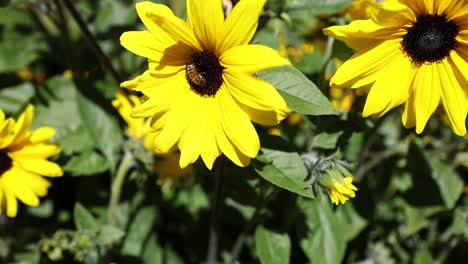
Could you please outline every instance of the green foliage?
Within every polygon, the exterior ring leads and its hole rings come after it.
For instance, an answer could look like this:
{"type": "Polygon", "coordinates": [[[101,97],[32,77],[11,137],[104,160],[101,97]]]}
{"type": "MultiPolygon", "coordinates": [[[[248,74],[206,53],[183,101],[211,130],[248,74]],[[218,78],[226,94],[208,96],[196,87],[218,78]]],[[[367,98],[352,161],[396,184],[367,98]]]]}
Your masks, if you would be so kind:
{"type": "Polygon", "coordinates": [[[259,77],[267,81],[276,87],[287,103],[292,109],[300,113],[310,115],[324,115],[335,114],[336,112],[328,100],[311,81],[298,70],[288,66],[283,66],[283,67],[266,70],[259,73],[259,77]]]}
{"type": "MultiPolygon", "coordinates": [[[[60,178],[48,178],[53,185],[38,207],[27,207],[20,201],[18,218],[12,219],[0,214],[0,263],[206,263],[210,230],[217,230],[217,261],[230,263],[457,263],[465,256],[468,243],[467,183],[468,167],[468,138],[454,136],[441,116],[430,120],[423,134],[419,135],[401,126],[401,109],[393,110],[380,119],[360,117],[365,98],[354,95],[349,113],[334,109],[337,100],[329,89],[328,80],[340,64],[355,53],[342,42],[326,38],[321,31],[323,27],[347,22],[346,8],[352,0],[269,0],[262,14],[253,42],[274,48],[291,61],[291,65],[270,69],[257,73],[258,77],[272,84],[295,113],[276,127],[255,126],[261,141],[261,151],[247,168],[239,168],[222,157],[218,159],[212,172],[199,161],[194,163],[187,175],[174,180],[155,173],[154,169],[166,156],[156,156],[143,146],[143,140],[131,138],[126,124],[112,105],[121,80],[128,80],[147,70],[147,60],[125,50],[119,43],[119,37],[124,31],[140,30],[144,28],[134,8],[135,0],[81,0],[71,1],[119,76],[113,76],[98,57],[64,1],[0,0],[0,108],[9,116],[17,118],[29,103],[35,106],[33,128],[52,127],[58,132],[52,139],[62,150],[51,160],[61,165],[66,175],[60,178]],[[339,178],[351,176],[358,189],[345,205],[332,206],[322,179],[330,173],[339,178]]],[[[185,0],[154,0],[169,6],[179,16],[186,17],[185,0]]]]}
{"type": "Polygon", "coordinates": [[[278,263],[280,264],[285,263],[289,263],[290,256],[291,244],[289,236],[276,233],[265,228],[261,226],[258,226],[255,231],[255,238],[256,252],[262,264],[270,263],[273,264],[278,263]]]}

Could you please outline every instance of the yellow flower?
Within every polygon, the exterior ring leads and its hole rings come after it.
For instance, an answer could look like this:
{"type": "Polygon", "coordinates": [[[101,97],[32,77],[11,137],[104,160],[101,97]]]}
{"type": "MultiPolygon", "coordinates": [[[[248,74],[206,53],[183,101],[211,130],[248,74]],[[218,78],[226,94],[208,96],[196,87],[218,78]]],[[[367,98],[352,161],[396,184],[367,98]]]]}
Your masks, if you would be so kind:
{"type": "Polygon", "coordinates": [[[112,103],[114,107],[119,113],[126,123],[128,127],[128,133],[133,139],[138,140],[143,139],[144,146],[145,148],[153,151],[154,139],[156,135],[155,133],[150,133],[150,119],[139,119],[131,118],[131,113],[133,109],[141,104],[140,99],[134,95],[129,95],[127,98],[120,90],[116,95],[116,99],[113,100],[112,103]]]}
{"type": "Polygon", "coordinates": [[[41,176],[55,177],[64,175],[61,167],[55,163],[45,160],[48,158],[55,155],[60,152],[60,148],[53,144],[49,143],[49,139],[55,135],[55,130],[49,127],[42,127],[35,130],[31,130],[31,125],[34,117],[33,110],[33,106],[29,105],[16,122],[13,118],[6,118],[4,113],[0,108],[0,213],[6,212],[7,216],[12,217],[16,217],[18,208],[17,199],[25,204],[33,207],[38,206],[40,202],[38,197],[46,196],[51,183],[41,176]]]}
{"type": "Polygon", "coordinates": [[[362,116],[376,115],[382,116],[394,107],[405,104],[402,121],[406,127],[416,127],[416,132],[421,134],[429,118],[441,102],[449,118],[453,131],[458,135],[466,135],[465,121],[468,110],[468,32],[468,2],[453,0],[431,0],[425,1],[403,0],[388,0],[369,8],[371,18],[367,20],[356,20],[345,26],[334,26],[323,30],[327,34],[343,41],[358,52],[341,66],[331,80],[331,85],[341,88],[347,87],[356,88],[371,85],[362,116]]]}
{"type": "Polygon", "coordinates": [[[166,184],[168,180],[171,182],[180,178],[183,178],[191,175],[193,167],[189,166],[183,169],[179,167],[180,152],[170,152],[166,154],[162,154],[158,155],[158,159],[155,165],[155,169],[157,176],[156,184],[162,185],[166,184]]]}
{"type": "Polygon", "coordinates": [[[345,204],[347,200],[355,197],[355,191],[357,191],[357,187],[352,184],[353,178],[352,176],[348,176],[344,177],[336,170],[332,170],[325,173],[319,180],[319,184],[323,186],[326,189],[332,203],[336,205],[345,204]]]}
{"type": "Polygon", "coordinates": [[[251,121],[264,125],[276,125],[291,112],[285,102],[273,86],[255,77],[255,73],[264,69],[290,64],[287,60],[280,57],[275,50],[261,45],[248,45],[256,30],[259,16],[266,0],[242,0],[234,7],[225,20],[220,0],[187,0],[187,22],[175,16],[169,8],[164,5],[147,2],[139,2],[136,6],[138,14],[148,30],[142,31],[126,32],[121,37],[121,44],[133,53],[148,58],[149,69],[133,80],[122,83],[122,87],[142,92],[148,99],[132,111],[132,117],[139,118],[151,117],[152,131],[158,133],[154,142],[156,150],[166,152],[176,144],[182,153],[179,163],[182,168],[195,161],[201,156],[206,166],[211,169],[215,160],[222,153],[239,166],[247,166],[252,158],[256,157],[260,147],[259,138],[251,121]]]}

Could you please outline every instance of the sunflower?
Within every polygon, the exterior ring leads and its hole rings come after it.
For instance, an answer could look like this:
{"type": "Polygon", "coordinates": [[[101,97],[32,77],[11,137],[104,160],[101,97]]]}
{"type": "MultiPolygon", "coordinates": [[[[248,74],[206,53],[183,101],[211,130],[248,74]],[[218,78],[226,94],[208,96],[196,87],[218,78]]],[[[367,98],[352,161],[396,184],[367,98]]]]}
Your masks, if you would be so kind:
{"type": "Polygon", "coordinates": [[[42,197],[46,195],[51,183],[41,176],[47,176],[51,177],[62,176],[63,172],[60,166],[55,163],[45,160],[61,151],[59,147],[48,142],[50,138],[54,136],[55,130],[49,127],[42,127],[35,130],[31,130],[31,126],[33,118],[33,106],[29,105],[16,122],[13,118],[6,118],[4,113],[0,108],[0,213],[6,212],[7,216],[12,217],[16,217],[18,205],[17,199],[29,206],[38,206],[40,201],[38,197],[42,197]]]}
{"type": "Polygon", "coordinates": [[[182,168],[195,161],[201,156],[206,166],[211,169],[216,158],[223,154],[239,166],[247,166],[252,158],[256,157],[260,146],[258,135],[251,121],[264,125],[276,125],[289,114],[290,110],[283,99],[272,85],[255,77],[256,72],[269,68],[290,64],[287,60],[280,57],[276,51],[265,46],[248,44],[256,31],[258,19],[266,0],[240,0],[225,19],[220,0],[187,0],[187,22],[177,17],[164,5],[147,2],[137,2],[136,9],[147,30],[143,31],[125,32],[121,37],[121,44],[133,53],[148,58],[149,69],[133,80],[122,83],[122,87],[142,92],[147,100],[132,111],[132,117],[139,118],[151,117],[152,131],[157,133],[154,145],[158,152],[167,152],[176,144],[182,153],[179,163],[182,168]]]}
{"type": "Polygon", "coordinates": [[[371,85],[362,116],[376,115],[380,117],[396,106],[406,103],[401,122],[408,128],[415,127],[418,134],[422,132],[429,118],[441,102],[450,121],[452,129],[456,135],[466,135],[465,121],[468,110],[468,62],[468,1],[452,0],[429,0],[425,1],[403,0],[389,0],[369,7],[370,19],[354,21],[345,26],[335,26],[324,29],[325,34],[343,41],[350,47],[358,51],[339,68],[331,80],[331,86],[356,88],[371,85]]]}

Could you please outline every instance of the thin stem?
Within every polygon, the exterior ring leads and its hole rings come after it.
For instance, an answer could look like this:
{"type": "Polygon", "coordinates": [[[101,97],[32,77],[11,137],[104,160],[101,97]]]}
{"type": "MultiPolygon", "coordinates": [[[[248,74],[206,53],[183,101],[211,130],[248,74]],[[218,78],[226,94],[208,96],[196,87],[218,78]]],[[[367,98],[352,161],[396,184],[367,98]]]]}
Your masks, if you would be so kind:
{"type": "Polygon", "coordinates": [[[222,157],[221,157],[213,174],[214,180],[214,192],[212,197],[211,210],[210,222],[209,237],[209,241],[207,255],[207,264],[217,264],[218,248],[218,216],[221,205],[223,201],[222,191],[223,187],[222,175],[224,162],[222,157]]]}
{"type": "Polygon", "coordinates": [[[63,2],[78,25],[83,33],[86,39],[91,46],[98,59],[104,68],[106,68],[111,74],[114,79],[117,83],[121,83],[123,80],[118,73],[112,64],[110,60],[103,51],[94,35],[92,34],[83,18],[81,16],[75,7],[72,1],[68,0],[62,0],[63,2]]]}
{"type": "Polygon", "coordinates": [[[109,204],[108,215],[108,223],[111,225],[115,225],[117,221],[117,210],[118,206],[125,177],[127,173],[133,165],[133,158],[132,153],[126,150],[123,158],[121,162],[117,171],[116,177],[114,179],[112,183],[111,190],[111,195],[109,204]]]}

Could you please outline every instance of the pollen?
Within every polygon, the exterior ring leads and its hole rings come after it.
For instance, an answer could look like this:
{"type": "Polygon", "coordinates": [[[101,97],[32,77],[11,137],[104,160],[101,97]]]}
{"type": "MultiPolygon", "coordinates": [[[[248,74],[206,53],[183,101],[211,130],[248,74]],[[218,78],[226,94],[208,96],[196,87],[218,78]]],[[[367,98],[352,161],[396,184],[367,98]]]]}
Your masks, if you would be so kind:
{"type": "Polygon", "coordinates": [[[440,62],[448,56],[452,50],[457,47],[456,37],[459,32],[458,27],[453,21],[448,21],[445,15],[420,15],[416,21],[403,38],[402,43],[403,49],[412,60],[413,64],[419,64],[440,62]]]}
{"type": "Polygon", "coordinates": [[[208,51],[194,52],[189,58],[186,65],[186,78],[191,87],[195,92],[201,96],[206,97],[211,97],[215,96],[220,87],[223,83],[222,73],[224,68],[220,64],[219,59],[216,55],[208,51]]]}

